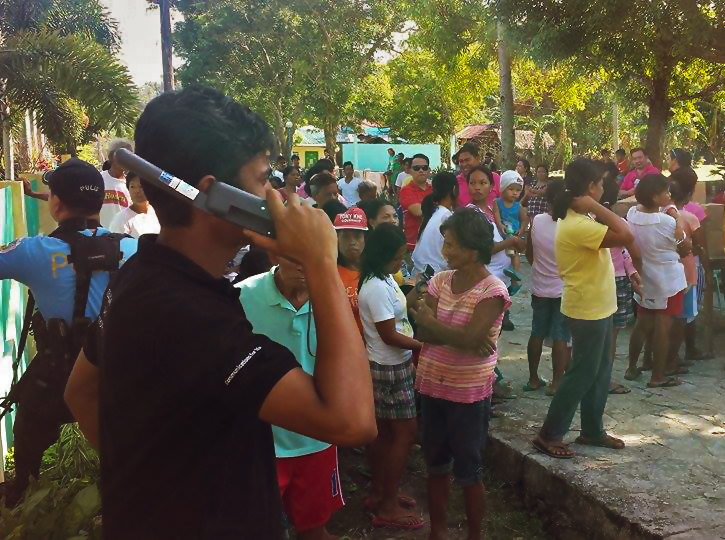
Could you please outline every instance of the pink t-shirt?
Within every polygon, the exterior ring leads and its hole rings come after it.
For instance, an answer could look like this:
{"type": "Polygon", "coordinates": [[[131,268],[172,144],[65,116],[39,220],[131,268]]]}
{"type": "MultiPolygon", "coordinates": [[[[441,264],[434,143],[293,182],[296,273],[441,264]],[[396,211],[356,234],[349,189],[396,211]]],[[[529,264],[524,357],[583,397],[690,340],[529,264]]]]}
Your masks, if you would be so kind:
{"type": "Polygon", "coordinates": [[[650,174],[660,174],[661,171],[649,163],[642,171],[636,169],[632,169],[625,177],[621,185],[621,190],[626,191],[634,189],[639,182],[645,175],[650,174]]]}
{"type": "Polygon", "coordinates": [[[699,204],[695,202],[691,201],[684,205],[683,209],[694,215],[697,219],[700,224],[706,219],[706,213],[703,207],[699,204]]]}
{"type": "Polygon", "coordinates": [[[558,298],[562,296],[563,285],[556,262],[555,243],[557,222],[547,213],[534,216],[530,232],[534,251],[534,260],[532,265],[531,284],[531,291],[534,296],[545,298],[558,298]]]}
{"type": "MultiPolygon", "coordinates": [[[[422,348],[417,370],[415,388],[425,395],[460,403],[469,403],[481,401],[491,396],[494,379],[494,369],[497,362],[497,351],[487,358],[446,345],[433,345],[425,343],[422,348]]],[[[438,299],[436,318],[442,323],[455,327],[464,327],[470,323],[475,307],[484,299],[499,297],[504,299],[504,308],[489,331],[489,338],[496,344],[499,335],[504,313],[511,303],[506,287],[501,280],[491,275],[463,293],[454,294],[451,289],[452,278],[456,271],[443,271],[435,275],[428,284],[428,294],[438,299]]]]}
{"type": "MultiPolygon", "coordinates": [[[[461,172],[457,177],[459,188],[459,194],[457,202],[457,208],[463,208],[470,204],[472,200],[469,192],[467,179],[465,173],[461,172]]],[[[500,196],[500,175],[494,172],[492,172],[494,183],[487,199],[487,203],[489,207],[492,206],[496,198],[500,196]]]]}
{"type": "MultiPolygon", "coordinates": [[[[697,285],[697,264],[696,257],[691,253],[680,259],[683,265],[688,286],[697,285]]],[[[688,238],[692,238],[692,233],[700,228],[700,222],[695,215],[684,208],[679,211],[683,219],[685,232],[688,238]]]]}
{"type": "Polygon", "coordinates": [[[615,272],[615,277],[627,277],[637,272],[633,265],[631,257],[626,248],[610,248],[610,252],[615,272]]]}

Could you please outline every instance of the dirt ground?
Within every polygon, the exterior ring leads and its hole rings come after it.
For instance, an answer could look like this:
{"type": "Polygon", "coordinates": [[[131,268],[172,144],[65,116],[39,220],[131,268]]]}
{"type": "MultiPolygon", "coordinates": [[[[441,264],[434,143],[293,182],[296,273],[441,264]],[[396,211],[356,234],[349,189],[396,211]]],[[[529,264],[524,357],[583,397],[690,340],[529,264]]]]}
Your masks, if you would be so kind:
{"type": "MultiPolygon", "coordinates": [[[[365,461],[363,455],[355,451],[344,450],[340,452],[340,464],[342,480],[347,505],[334,516],[328,528],[331,533],[350,540],[426,539],[429,532],[426,493],[426,472],[420,447],[416,446],[413,451],[404,477],[402,489],[418,501],[417,510],[426,521],[426,526],[418,531],[400,531],[374,528],[370,525],[372,513],[362,508],[362,501],[367,495],[370,482],[365,473],[365,461]]],[[[484,524],[487,540],[548,540],[554,538],[544,532],[540,521],[524,509],[522,504],[513,489],[494,479],[487,472],[485,482],[487,493],[487,516],[484,524]]],[[[449,522],[450,540],[463,540],[466,536],[466,524],[461,490],[455,486],[451,489],[451,498],[449,506],[449,522]]]]}

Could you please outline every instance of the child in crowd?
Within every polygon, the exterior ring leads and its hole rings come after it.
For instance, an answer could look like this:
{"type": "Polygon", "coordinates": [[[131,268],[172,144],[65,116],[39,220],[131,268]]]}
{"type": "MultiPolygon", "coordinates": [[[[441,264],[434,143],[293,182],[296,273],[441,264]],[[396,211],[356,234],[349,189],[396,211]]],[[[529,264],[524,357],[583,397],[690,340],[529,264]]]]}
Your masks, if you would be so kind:
{"type": "Polygon", "coordinates": [[[575,454],[562,440],[569,430],[577,409],[581,406],[581,433],[574,442],[579,444],[614,449],[624,449],[624,442],[605,432],[603,421],[612,369],[612,316],[617,310],[616,292],[613,266],[608,248],[630,246],[634,238],[626,223],[612,212],[598,203],[603,193],[603,174],[590,159],[580,158],[569,164],[565,172],[565,190],[558,192],[552,200],[552,218],[558,220],[555,248],[557,266],[564,285],[562,296],[561,311],[566,316],[572,339],[572,359],[551,402],[546,419],[537,436],[532,442],[536,449],[554,458],[572,458],[575,454]]]}
{"type": "MultiPolygon", "coordinates": [[[[530,377],[528,383],[522,388],[525,392],[537,390],[547,385],[547,381],[539,377],[538,369],[545,339],[549,337],[553,340],[552,347],[553,379],[546,391],[546,395],[554,395],[570,359],[570,350],[568,344],[570,336],[565,318],[561,312],[561,298],[563,286],[556,263],[555,244],[557,225],[550,212],[534,216],[527,239],[526,258],[531,263],[532,329],[527,348],[530,377]]],[[[563,179],[547,183],[546,199],[551,203],[556,195],[565,190],[563,179]]]]}
{"type": "MultiPolygon", "coordinates": [[[[496,226],[503,238],[515,236],[523,237],[528,226],[528,220],[526,209],[518,202],[524,183],[518,172],[510,170],[502,173],[500,182],[501,196],[497,198],[493,207],[493,212],[496,226]]],[[[517,250],[509,250],[506,254],[510,257],[512,268],[507,270],[507,275],[512,279],[510,294],[516,294],[521,287],[520,266],[520,258],[517,250]]]]}
{"type": "Polygon", "coordinates": [[[365,234],[368,229],[366,216],[362,209],[355,207],[337,215],[334,219],[334,227],[337,231],[338,241],[338,271],[343,284],[345,286],[355,319],[362,335],[363,331],[358,304],[358,292],[359,272],[361,257],[365,244],[365,234]]]}
{"type": "Polygon", "coordinates": [[[687,284],[687,288],[684,295],[683,308],[681,313],[675,317],[672,328],[669,353],[667,359],[666,371],[668,375],[680,375],[688,373],[687,366],[678,366],[678,356],[679,350],[685,338],[685,331],[686,325],[692,323],[697,315],[697,281],[698,283],[696,253],[701,253],[705,241],[704,230],[700,225],[700,221],[694,214],[687,210],[686,206],[690,199],[689,187],[680,177],[670,178],[670,195],[672,202],[677,208],[682,219],[685,235],[692,241],[692,251],[679,259],[684,268],[687,284]]]}
{"type": "Polygon", "coordinates": [[[420,350],[422,344],[413,338],[413,330],[408,320],[406,299],[392,275],[400,271],[407,250],[405,234],[398,226],[384,222],[370,232],[361,262],[358,299],[372,377],[378,435],[367,451],[372,473],[372,494],[364,503],[367,508],[377,510],[372,524],[377,527],[412,530],[421,528],[424,522],[408,510],[417,504],[412,498],[399,495],[399,488],[405,465],[416,436],[417,429],[414,390],[414,371],[411,351],[420,350]]]}
{"type": "Polygon", "coordinates": [[[530,221],[537,215],[549,212],[549,204],[546,197],[546,191],[549,180],[549,171],[547,166],[542,164],[537,167],[536,172],[536,177],[534,181],[530,186],[526,186],[523,198],[521,200],[521,204],[526,208],[528,217],[530,221]]]}
{"type": "Polygon", "coordinates": [[[440,226],[445,238],[443,253],[451,270],[438,273],[430,280],[425,298],[412,306],[411,311],[418,326],[418,337],[423,343],[416,378],[416,388],[421,394],[423,433],[422,445],[428,473],[428,491],[431,525],[430,538],[447,538],[447,512],[451,472],[456,482],[463,488],[469,539],[479,538],[485,510],[485,490],[482,480],[481,452],[486,440],[497,355],[496,344],[505,310],[511,304],[505,285],[487,270],[493,245],[493,226],[475,209],[463,208],[457,210],[440,226]]]}
{"type": "Polygon", "coordinates": [[[638,359],[646,340],[651,338],[653,354],[651,379],[647,387],[654,388],[675,386],[681,383],[676,377],[666,375],[672,319],[683,311],[684,292],[687,288],[685,272],[678,253],[678,246],[686,242],[683,220],[675,206],[670,203],[669,182],[660,174],[648,174],[643,177],[635,188],[635,196],[638,204],[629,210],[627,219],[642,255],[643,262],[641,294],[635,295],[638,306],[638,319],[631,337],[629,351],[629,366],[625,375],[626,379],[633,380],[643,372],[637,367],[638,359]]]}

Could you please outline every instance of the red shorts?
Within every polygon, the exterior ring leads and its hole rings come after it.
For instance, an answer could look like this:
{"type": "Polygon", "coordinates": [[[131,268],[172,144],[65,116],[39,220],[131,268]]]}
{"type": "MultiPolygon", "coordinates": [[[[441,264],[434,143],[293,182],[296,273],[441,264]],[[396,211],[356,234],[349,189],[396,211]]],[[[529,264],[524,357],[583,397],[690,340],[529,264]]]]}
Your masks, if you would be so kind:
{"type": "Polygon", "coordinates": [[[339,475],[336,445],[316,453],[298,457],[286,458],[277,458],[276,464],[279,487],[285,512],[296,531],[305,531],[325,525],[336,511],[344,505],[339,475]]]}
{"type": "Polygon", "coordinates": [[[642,307],[641,305],[637,305],[638,311],[645,314],[656,315],[662,315],[674,317],[678,316],[682,313],[684,305],[684,290],[667,299],[667,304],[665,309],[651,309],[642,307]]]}

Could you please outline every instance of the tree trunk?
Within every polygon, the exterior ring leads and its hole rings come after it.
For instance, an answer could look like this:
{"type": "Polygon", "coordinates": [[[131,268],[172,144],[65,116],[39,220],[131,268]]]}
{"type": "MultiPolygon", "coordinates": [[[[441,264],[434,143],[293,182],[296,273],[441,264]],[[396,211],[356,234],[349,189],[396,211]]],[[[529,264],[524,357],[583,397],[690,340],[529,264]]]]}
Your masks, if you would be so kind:
{"type": "Polygon", "coordinates": [[[671,103],[669,99],[669,92],[670,78],[664,71],[653,79],[653,87],[649,102],[649,113],[647,125],[648,128],[645,146],[645,150],[650,160],[655,167],[661,168],[663,153],[662,147],[666,130],[671,112],[671,103]]]}
{"type": "Polygon", "coordinates": [[[612,151],[614,154],[619,147],[619,115],[618,104],[615,99],[612,104],[612,151]]]}
{"type": "Polygon", "coordinates": [[[337,122],[333,119],[329,118],[325,118],[323,122],[324,128],[325,145],[328,153],[333,159],[337,166],[336,159],[336,150],[337,142],[336,144],[337,131],[338,127],[337,122]]]}
{"type": "Polygon", "coordinates": [[[497,22],[498,44],[498,56],[500,75],[500,101],[502,122],[501,127],[502,161],[503,169],[514,168],[516,158],[515,151],[515,135],[513,101],[512,75],[511,72],[511,60],[505,39],[503,23],[497,22]]]}
{"type": "Polygon", "coordinates": [[[164,92],[173,90],[175,86],[172,62],[173,52],[172,53],[171,30],[170,9],[169,0],[159,0],[161,33],[162,60],[164,92]]]}
{"type": "Polygon", "coordinates": [[[6,103],[5,90],[6,80],[0,78],[0,126],[2,130],[3,164],[5,175],[5,180],[11,181],[15,180],[14,169],[13,152],[9,110],[6,103]]]}

